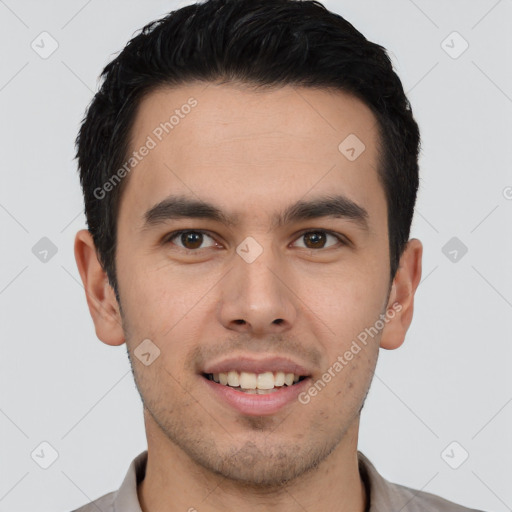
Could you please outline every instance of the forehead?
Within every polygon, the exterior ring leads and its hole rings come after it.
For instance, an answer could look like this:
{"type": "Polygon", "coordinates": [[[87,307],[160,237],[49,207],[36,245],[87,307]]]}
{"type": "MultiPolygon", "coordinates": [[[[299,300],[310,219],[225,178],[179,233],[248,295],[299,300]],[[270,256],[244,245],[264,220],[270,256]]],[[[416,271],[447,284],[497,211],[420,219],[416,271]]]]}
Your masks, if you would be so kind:
{"type": "Polygon", "coordinates": [[[124,210],[130,212],[132,222],[142,222],[144,211],[171,195],[184,195],[217,204],[234,216],[252,215],[261,218],[273,215],[277,207],[311,195],[339,193],[366,207],[370,214],[381,215],[386,208],[384,192],[376,174],[379,161],[377,121],[370,109],[362,102],[351,95],[338,91],[287,86],[276,89],[256,91],[243,86],[194,83],[173,88],[165,87],[152,92],[141,101],[131,131],[129,156],[136,152],[121,201],[120,218],[124,210]]]}

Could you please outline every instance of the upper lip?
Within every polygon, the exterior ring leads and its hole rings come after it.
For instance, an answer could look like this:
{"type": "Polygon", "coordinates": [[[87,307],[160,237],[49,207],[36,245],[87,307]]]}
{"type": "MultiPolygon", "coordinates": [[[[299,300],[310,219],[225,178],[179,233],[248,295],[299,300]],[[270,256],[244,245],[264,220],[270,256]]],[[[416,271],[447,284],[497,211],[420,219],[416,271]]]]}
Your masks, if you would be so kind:
{"type": "Polygon", "coordinates": [[[285,373],[292,373],[299,376],[309,376],[311,373],[303,366],[285,357],[275,356],[256,359],[252,357],[242,356],[237,356],[224,359],[220,361],[206,364],[202,371],[207,374],[226,373],[233,370],[239,372],[243,371],[258,374],[266,372],[276,372],[281,371],[285,373]]]}

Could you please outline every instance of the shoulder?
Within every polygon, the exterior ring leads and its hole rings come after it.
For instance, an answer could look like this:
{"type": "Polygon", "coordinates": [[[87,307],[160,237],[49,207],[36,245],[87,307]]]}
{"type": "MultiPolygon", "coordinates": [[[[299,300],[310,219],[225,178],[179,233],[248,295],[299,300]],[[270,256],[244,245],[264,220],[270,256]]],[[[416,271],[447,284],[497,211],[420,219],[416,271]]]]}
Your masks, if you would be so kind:
{"type": "Polygon", "coordinates": [[[436,495],[426,492],[417,490],[397,484],[389,483],[390,488],[396,494],[396,499],[401,501],[402,512],[427,512],[431,511],[442,512],[484,512],[479,510],[465,507],[436,495]]]}
{"type": "Polygon", "coordinates": [[[359,468],[361,476],[369,492],[370,512],[386,512],[390,511],[413,512],[484,512],[474,509],[468,508],[433,494],[423,491],[411,488],[395,483],[389,481],[383,477],[365,455],[358,451],[359,468]]]}
{"type": "Polygon", "coordinates": [[[113,512],[114,510],[113,506],[115,491],[113,491],[98,498],[84,505],[79,508],[72,511],[73,512],[99,512],[97,511],[106,512],[113,512]]]}

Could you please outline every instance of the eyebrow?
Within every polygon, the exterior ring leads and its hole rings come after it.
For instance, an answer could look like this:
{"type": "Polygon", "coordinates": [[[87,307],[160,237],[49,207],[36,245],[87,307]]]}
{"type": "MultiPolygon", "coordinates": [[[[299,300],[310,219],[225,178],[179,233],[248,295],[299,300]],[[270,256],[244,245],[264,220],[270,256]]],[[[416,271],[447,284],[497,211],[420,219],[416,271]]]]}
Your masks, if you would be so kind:
{"type": "MultiPolygon", "coordinates": [[[[358,227],[369,232],[368,219],[369,215],[366,209],[345,196],[341,195],[332,195],[317,198],[307,201],[301,200],[289,206],[272,218],[272,228],[276,228],[301,221],[327,217],[336,218],[343,218],[355,223],[358,227]]],[[[169,220],[189,218],[205,219],[218,222],[230,227],[235,226],[239,221],[239,216],[227,214],[213,204],[184,196],[169,196],[146,211],[143,217],[143,223],[142,230],[148,230],[164,223],[169,220]]]]}

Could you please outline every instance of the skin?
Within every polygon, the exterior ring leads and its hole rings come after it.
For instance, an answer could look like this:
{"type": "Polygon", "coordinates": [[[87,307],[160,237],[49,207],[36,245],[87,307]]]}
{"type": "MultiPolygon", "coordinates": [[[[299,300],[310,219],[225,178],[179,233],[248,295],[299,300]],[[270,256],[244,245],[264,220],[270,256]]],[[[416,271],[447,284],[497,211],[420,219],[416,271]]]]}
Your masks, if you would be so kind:
{"type": "Polygon", "coordinates": [[[132,150],[141,147],[157,125],[193,96],[199,103],[130,173],[119,207],[116,262],[122,311],[96,255],[94,244],[87,229],[76,234],[75,255],[98,338],[109,346],[126,343],[136,382],[143,401],[149,455],[146,476],[137,489],[143,512],[190,510],[315,511],[363,511],[366,497],[357,466],[357,445],[360,413],[375,369],[379,348],[394,349],[402,344],[413,315],[414,294],[421,278],[422,242],[410,239],[392,283],[389,278],[390,266],[386,199],[376,171],[379,158],[376,119],[367,106],[343,92],[289,87],[258,92],[238,85],[192,84],[155,91],[142,100],[132,131],[132,150]],[[306,406],[295,400],[274,414],[254,417],[242,414],[213,396],[197,373],[204,363],[232,355],[279,354],[306,366],[315,381],[346,351],[359,333],[371,326],[397,302],[402,307],[385,326],[306,406]],[[343,194],[368,211],[368,231],[346,218],[318,218],[275,227],[271,218],[292,203],[333,194],[343,194]],[[207,219],[174,219],[144,230],[144,213],[172,193],[213,203],[229,215],[237,215],[237,223],[231,226],[207,219]],[[169,241],[167,236],[177,229],[206,230],[201,248],[185,250],[179,237],[169,241]],[[367,149],[354,161],[349,161],[337,147],[352,132],[363,141],[367,149]],[[132,352],[147,337],[160,349],[160,356],[147,367],[132,352]],[[249,264],[235,250],[247,236],[253,237],[264,251],[249,264]],[[328,234],[323,245],[314,245],[302,230],[335,232],[350,242],[343,244],[328,234]]]}

